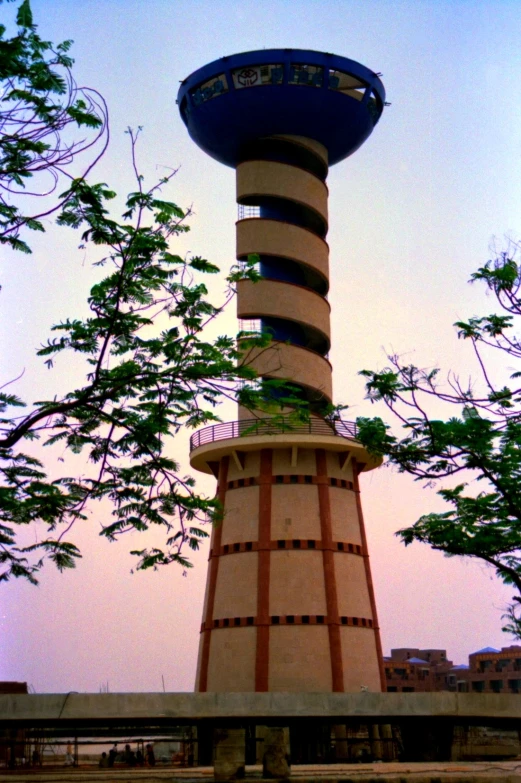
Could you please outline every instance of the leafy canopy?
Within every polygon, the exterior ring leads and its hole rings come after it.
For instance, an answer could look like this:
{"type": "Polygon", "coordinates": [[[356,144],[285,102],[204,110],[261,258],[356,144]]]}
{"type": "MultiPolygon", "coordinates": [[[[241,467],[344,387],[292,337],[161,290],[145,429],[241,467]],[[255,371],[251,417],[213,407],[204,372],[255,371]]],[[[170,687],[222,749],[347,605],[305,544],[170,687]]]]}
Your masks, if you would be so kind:
{"type": "Polygon", "coordinates": [[[521,342],[517,336],[521,313],[521,273],[515,258],[518,249],[514,244],[510,249],[491,260],[472,275],[472,281],[483,283],[496,299],[501,312],[456,323],[458,336],[471,344],[481,375],[479,381],[463,384],[456,373],[449,374],[447,385],[440,382],[438,369],[428,370],[402,363],[399,356],[388,356],[389,365],[380,372],[363,370],[368,398],[375,403],[383,402],[401,424],[403,435],[399,438],[381,418],[360,418],[357,423],[360,440],[372,453],[387,457],[390,464],[420,480],[434,482],[461,474],[462,480],[457,486],[440,489],[438,494],[448,503],[449,511],[424,515],[412,525],[396,533],[406,545],[416,541],[424,542],[450,556],[465,556],[483,560],[494,568],[498,576],[517,591],[506,615],[508,622],[504,629],[521,638],[521,624],[517,614],[521,605],[521,410],[520,369],[511,372],[508,386],[496,378],[490,360],[490,349],[501,352],[507,367],[517,366],[521,357],[521,342]],[[454,409],[454,415],[444,419],[429,416],[429,403],[441,401],[454,409]]]}
{"type": "MultiPolygon", "coordinates": [[[[81,552],[67,537],[75,522],[87,519],[87,505],[97,501],[110,501],[111,512],[107,521],[106,505],[95,505],[103,536],[111,540],[130,530],[144,531],[155,525],[166,531],[166,549],[135,550],[139,569],[175,562],[187,567],[191,564],[182,552],[184,544],[195,550],[206,535],[200,524],[219,517],[218,501],[196,493],[192,477],[180,475],[178,462],[172,455],[172,442],[182,427],[193,428],[219,420],[214,409],[225,395],[251,407],[265,408],[269,382],[259,389],[253,382],[255,372],[243,362],[245,345],[226,335],[212,341],[205,339],[205,327],[218,316],[234,294],[233,285],[244,277],[256,280],[256,258],[230,271],[226,298],[219,307],[210,302],[203,276],[219,272],[217,267],[199,256],[184,259],[170,251],[171,240],[188,229],[184,210],[160,196],[173,174],[146,191],[141,176],[136,174],[137,189],[128,195],[122,220],[114,220],[107,206],[116,194],[104,184],[89,185],[80,178],[61,197],[66,201],[57,223],[82,231],[82,243],[97,245],[104,253],[97,263],[106,275],[92,287],[88,300],[90,313],[86,319],[71,318],[52,327],[53,335],[38,352],[50,369],[63,354],[82,354],[87,372],[84,385],[59,398],[36,402],[28,414],[19,412],[25,405],[16,395],[1,391],[0,448],[0,562],[5,568],[0,580],[19,575],[32,581],[47,557],[60,569],[73,567],[81,552]],[[41,460],[21,449],[22,442],[42,438],[46,447],[60,443],[74,454],[84,453],[94,470],[84,477],[62,476],[51,481],[41,460]],[[48,535],[34,544],[17,544],[17,528],[39,521],[45,524],[48,535]]],[[[280,400],[281,382],[272,381],[279,405],[295,403],[289,388],[280,400]]],[[[262,349],[270,343],[268,335],[248,336],[247,345],[262,349]]],[[[133,152],[137,135],[130,132],[133,152]]]]}
{"type": "Polygon", "coordinates": [[[64,167],[99,140],[109,140],[104,101],[95,91],[77,88],[71,76],[70,41],[54,47],[37,35],[28,0],[22,0],[17,13],[18,34],[6,40],[4,27],[0,27],[0,72],[2,95],[0,118],[0,241],[16,251],[31,252],[19,232],[24,228],[43,231],[42,216],[58,210],[57,224],[80,233],[83,247],[94,252],[101,277],[90,290],[87,318],[73,316],[51,327],[52,335],[38,352],[50,370],[73,356],[83,361],[84,377],[78,388],[28,406],[12,389],[13,379],[0,385],[0,582],[21,576],[33,583],[47,559],[61,570],[74,567],[81,553],[72,539],[74,526],[96,516],[103,536],[112,542],[126,532],[157,528],[164,533],[165,545],[134,550],[138,570],[173,563],[190,566],[186,548],[195,550],[208,534],[201,525],[222,516],[218,501],[196,492],[193,477],[182,474],[172,447],[182,427],[194,428],[218,420],[216,407],[226,395],[250,409],[270,413],[270,426],[285,428],[308,415],[292,386],[280,380],[258,381],[247,363],[248,353],[268,350],[270,335],[239,333],[239,339],[225,335],[209,340],[206,329],[233,297],[235,284],[242,278],[257,280],[256,257],[231,269],[222,303],[211,303],[204,279],[219,272],[218,267],[198,256],[183,258],[171,249],[176,238],[188,229],[188,213],[163,196],[175,171],[147,190],[135,160],[137,133],[129,131],[135,188],[127,197],[123,214],[117,219],[110,208],[116,194],[106,183],[89,184],[84,174],[74,178],[64,167]],[[29,218],[18,207],[20,196],[28,193],[27,185],[44,173],[51,178],[51,188],[41,191],[33,184],[31,194],[52,192],[60,179],[69,178],[68,186],[47,209],[29,218]],[[82,455],[82,475],[70,475],[61,454],[82,455]],[[95,135],[79,142],[65,132],[83,127],[95,135]],[[289,406],[295,410],[288,418],[279,412],[289,406]]]}
{"type": "MultiPolygon", "coordinates": [[[[29,215],[19,206],[20,196],[51,196],[63,176],[69,176],[68,167],[83,152],[91,151],[91,160],[83,172],[84,177],[105,151],[108,141],[107,109],[102,96],[95,90],[77,86],[72,76],[73,60],[69,53],[73,41],[67,40],[55,46],[39,36],[33,18],[29,0],[23,0],[16,13],[17,35],[6,38],[6,26],[0,23],[0,243],[26,253],[31,253],[29,245],[19,235],[23,228],[43,232],[42,218],[57,210],[61,205],[44,200],[45,206],[38,205],[29,215]],[[72,132],[80,128],[82,137],[72,132]]],[[[28,208],[34,205],[34,200],[26,199],[28,208]]]]}

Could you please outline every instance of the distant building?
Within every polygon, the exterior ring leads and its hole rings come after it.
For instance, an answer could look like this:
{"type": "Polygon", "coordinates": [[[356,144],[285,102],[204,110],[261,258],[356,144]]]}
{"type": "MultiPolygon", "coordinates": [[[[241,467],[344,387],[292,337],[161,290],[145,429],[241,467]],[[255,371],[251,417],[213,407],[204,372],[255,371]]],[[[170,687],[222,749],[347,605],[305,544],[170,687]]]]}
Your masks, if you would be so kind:
{"type": "Polygon", "coordinates": [[[469,692],[488,693],[521,693],[521,646],[515,645],[507,647],[503,647],[499,650],[487,647],[469,655],[468,688],[469,692]]]}
{"type": "Polygon", "coordinates": [[[398,648],[391,650],[391,656],[384,659],[387,688],[387,692],[427,692],[451,690],[458,691],[456,677],[453,672],[455,668],[453,662],[447,659],[446,650],[439,649],[398,648]]]}
{"type": "Polygon", "coordinates": [[[521,693],[521,646],[515,645],[498,649],[486,647],[469,655],[469,664],[455,665],[447,658],[446,651],[442,649],[399,648],[391,650],[391,656],[384,658],[387,692],[428,692],[441,691],[491,693],[521,693]]]}

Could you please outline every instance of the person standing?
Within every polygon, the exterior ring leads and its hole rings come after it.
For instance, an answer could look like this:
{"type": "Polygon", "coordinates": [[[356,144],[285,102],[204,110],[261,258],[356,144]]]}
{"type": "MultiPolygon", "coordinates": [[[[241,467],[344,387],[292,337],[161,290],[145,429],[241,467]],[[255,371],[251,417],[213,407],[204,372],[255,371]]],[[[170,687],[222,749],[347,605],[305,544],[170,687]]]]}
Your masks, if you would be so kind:
{"type": "Polygon", "coordinates": [[[108,766],[110,767],[114,767],[114,765],[117,755],[117,743],[114,743],[113,747],[110,749],[108,757],[108,766]]]}

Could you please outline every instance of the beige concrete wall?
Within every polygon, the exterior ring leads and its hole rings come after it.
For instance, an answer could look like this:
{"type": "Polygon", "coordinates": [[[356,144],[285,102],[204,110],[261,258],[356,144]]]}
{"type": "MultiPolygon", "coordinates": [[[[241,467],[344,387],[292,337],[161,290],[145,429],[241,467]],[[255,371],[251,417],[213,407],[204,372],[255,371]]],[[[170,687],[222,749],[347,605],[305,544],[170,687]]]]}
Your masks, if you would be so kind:
{"type": "Polygon", "coordinates": [[[284,626],[271,626],[270,631],[269,690],[295,692],[310,692],[331,691],[332,686],[328,631],[327,626],[284,626]]]}
{"type": "Polygon", "coordinates": [[[344,677],[344,687],[346,692],[360,692],[362,685],[367,686],[371,692],[380,692],[381,688],[375,640],[375,632],[371,629],[341,626],[340,631],[344,677]]]}
{"type": "Polygon", "coordinates": [[[282,257],[294,260],[304,264],[316,270],[327,280],[329,279],[329,248],[326,241],[307,229],[288,223],[281,225],[280,221],[255,218],[249,218],[237,222],[237,259],[244,259],[249,254],[256,253],[282,257]]]}
{"type": "MultiPolygon", "coordinates": [[[[260,471],[260,452],[254,452],[240,453],[240,443],[239,441],[237,450],[239,458],[242,462],[243,468],[239,468],[232,456],[229,462],[228,475],[228,481],[242,478],[258,476],[260,471]]],[[[248,411],[246,418],[252,418],[252,412],[248,411]]]]}
{"type": "Polygon", "coordinates": [[[344,465],[344,458],[345,454],[340,454],[333,452],[326,452],[326,456],[327,472],[329,477],[345,479],[352,481],[353,479],[353,473],[351,461],[349,461],[347,465],[344,465]],[[339,463],[342,458],[342,465],[339,463]]]}
{"type": "Polygon", "coordinates": [[[212,631],[210,650],[208,674],[208,691],[227,692],[246,692],[255,690],[256,627],[246,627],[244,628],[225,628],[212,631]]]}
{"type": "MultiPolygon", "coordinates": [[[[327,615],[322,552],[312,550],[273,550],[271,554],[270,573],[270,615],[309,615],[327,615]]],[[[298,626],[304,635],[307,627],[298,626]]]]}
{"type": "Polygon", "coordinates": [[[310,449],[298,448],[296,452],[296,464],[292,466],[292,450],[288,448],[276,449],[273,454],[273,475],[295,474],[310,475],[316,475],[316,464],[315,449],[310,449]]]}
{"type": "Polygon", "coordinates": [[[321,533],[317,487],[313,485],[295,485],[275,484],[272,488],[272,509],[271,536],[272,540],[285,539],[321,539],[321,533]]]}
{"type": "Polygon", "coordinates": [[[364,566],[364,559],[360,556],[343,552],[338,552],[333,554],[338,588],[338,597],[339,615],[367,618],[372,618],[372,613],[364,566]]]}
{"type": "Polygon", "coordinates": [[[195,684],[194,690],[198,691],[200,677],[200,673],[202,657],[202,653],[203,641],[204,635],[201,633],[199,637],[198,653],[196,673],[195,684]]]}
{"type": "Polygon", "coordinates": [[[225,501],[225,514],[223,524],[221,545],[239,542],[258,541],[258,524],[259,490],[258,486],[247,487],[228,490],[225,501]]]}
{"type": "MultiPolygon", "coordinates": [[[[257,611],[257,560],[258,556],[256,552],[246,552],[227,555],[222,557],[218,573],[215,598],[213,619],[251,616],[255,616],[257,611]]],[[[235,631],[240,632],[240,627],[235,631]]]]}
{"type": "Polygon", "coordinates": [[[209,588],[210,561],[208,565],[207,577],[206,582],[204,598],[203,603],[203,608],[201,618],[201,622],[205,622],[208,602],[209,588]]]}
{"type": "Polygon", "coordinates": [[[330,339],[330,307],[327,301],[320,295],[304,287],[283,282],[263,279],[255,283],[248,280],[240,280],[237,285],[237,318],[256,318],[262,316],[271,316],[289,319],[312,326],[330,339]]]}
{"type": "Polygon", "coordinates": [[[332,369],[330,363],[324,358],[313,351],[298,346],[274,341],[268,348],[253,348],[243,354],[243,361],[255,369],[259,376],[278,378],[294,381],[310,388],[317,390],[330,401],[332,400],[332,369]]]}
{"type": "Polygon", "coordinates": [[[297,167],[282,163],[270,161],[253,161],[242,162],[236,169],[236,177],[237,199],[238,203],[251,203],[252,197],[263,195],[288,199],[309,207],[322,216],[327,225],[328,217],[328,190],[326,185],[319,179],[310,173],[297,167]]]}
{"type": "Polygon", "coordinates": [[[328,151],[326,147],[319,142],[303,136],[286,134],[279,134],[273,138],[280,138],[292,141],[306,148],[312,152],[325,163],[328,164],[328,151]]]}
{"type": "Polygon", "coordinates": [[[333,541],[341,541],[361,545],[362,543],[355,493],[349,490],[334,487],[330,487],[329,491],[332,525],[332,535],[333,541]]]}

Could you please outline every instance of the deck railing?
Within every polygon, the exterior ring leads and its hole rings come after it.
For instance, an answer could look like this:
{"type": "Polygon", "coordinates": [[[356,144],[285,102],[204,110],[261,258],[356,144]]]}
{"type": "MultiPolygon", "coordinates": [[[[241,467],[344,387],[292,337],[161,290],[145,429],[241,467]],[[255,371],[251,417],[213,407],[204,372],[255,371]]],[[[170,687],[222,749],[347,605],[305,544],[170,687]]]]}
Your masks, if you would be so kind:
{"type": "Polygon", "coordinates": [[[356,422],[338,420],[331,423],[321,419],[311,419],[307,422],[302,424],[291,424],[288,420],[278,417],[272,420],[268,418],[260,419],[248,419],[237,421],[221,423],[198,430],[190,437],[190,452],[201,446],[216,441],[227,439],[259,435],[273,435],[285,433],[292,434],[304,434],[337,436],[352,439],[356,438],[357,434],[356,422]]]}

